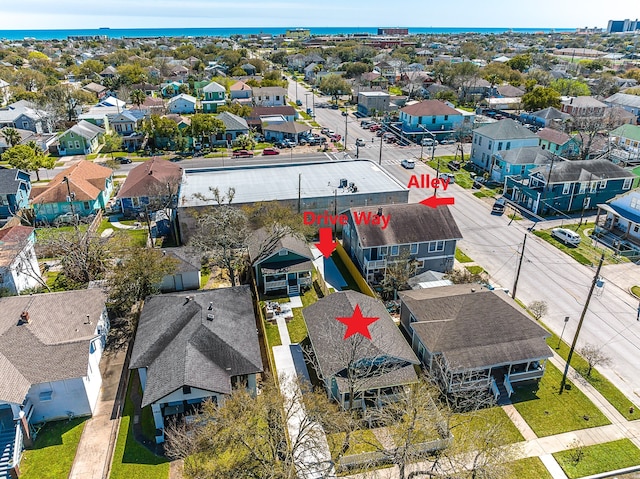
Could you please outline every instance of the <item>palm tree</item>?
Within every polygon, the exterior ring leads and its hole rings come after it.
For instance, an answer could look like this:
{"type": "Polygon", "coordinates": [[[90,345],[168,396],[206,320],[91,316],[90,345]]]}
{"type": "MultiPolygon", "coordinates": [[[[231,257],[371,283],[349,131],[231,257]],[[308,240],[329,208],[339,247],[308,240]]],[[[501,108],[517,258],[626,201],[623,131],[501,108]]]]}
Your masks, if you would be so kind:
{"type": "Polygon", "coordinates": [[[130,94],[130,101],[139,108],[142,103],[146,100],[146,96],[144,92],[140,89],[134,89],[130,94]]]}
{"type": "Polygon", "coordinates": [[[15,146],[19,144],[21,140],[21,136],[18,131],[14,128],[8,127],[4,127],[1,131],[3,135],[7,141],[10,147],[15,146]]]}

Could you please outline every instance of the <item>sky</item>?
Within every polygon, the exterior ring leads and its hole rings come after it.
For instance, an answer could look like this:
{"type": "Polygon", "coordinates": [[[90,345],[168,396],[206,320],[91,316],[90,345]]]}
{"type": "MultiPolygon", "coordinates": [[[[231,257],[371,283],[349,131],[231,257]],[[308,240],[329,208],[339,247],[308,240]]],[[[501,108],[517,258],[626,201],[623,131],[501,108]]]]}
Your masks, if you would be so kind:
{"type": "Polygon", "coordinates": [[[383,0],[250,0],[238,2],[219,0],[109,0],[105,2],[82,0],[0,0],[0,30],[58,29],[107,27],[112,28],[263,27],[372,27],[386,26],[415,27],[484,27],[507,28],[553,28],[606,27],[609,19],[640,18],[640,0],[448,0],[405,0],[398,2],[383,0]]]}

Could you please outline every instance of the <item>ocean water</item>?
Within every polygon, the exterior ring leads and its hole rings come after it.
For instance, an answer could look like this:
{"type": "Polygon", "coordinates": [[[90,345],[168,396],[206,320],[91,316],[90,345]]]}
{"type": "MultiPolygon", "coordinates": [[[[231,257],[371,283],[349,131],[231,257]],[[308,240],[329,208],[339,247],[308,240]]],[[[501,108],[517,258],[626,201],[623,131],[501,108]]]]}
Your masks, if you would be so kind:
{"type": "MultiPolygon", "coordinates": [[[[15,40],[22,40],[26,38],[31,38],[39,40],[50,40],[54,39],[63,40],[70,36],[104,35],[111,38],[172,37],[200,37],[204,36],[221,37],[229,37],[233,35],[249,35],[264,34],[279,35],[294,27],[270,28],[150,28],[128,29],[75,29],[53,30],[0,30],[0,39],[15,40]]],[[[458,28],[430,27],[409,28],[409,34],[456,34],[465,33],[498,34],[508,32],[532,34],[542,32],[546,33],[557,32],[571,32],[576,30],[572,28],[560,28],[556,29],[544,28],[482,28],[464,27],[458,28]]],[[[377,34],[377,27],[309,27],[311,35],[332,35],[365,33],[372,34],[377,34]]]]}

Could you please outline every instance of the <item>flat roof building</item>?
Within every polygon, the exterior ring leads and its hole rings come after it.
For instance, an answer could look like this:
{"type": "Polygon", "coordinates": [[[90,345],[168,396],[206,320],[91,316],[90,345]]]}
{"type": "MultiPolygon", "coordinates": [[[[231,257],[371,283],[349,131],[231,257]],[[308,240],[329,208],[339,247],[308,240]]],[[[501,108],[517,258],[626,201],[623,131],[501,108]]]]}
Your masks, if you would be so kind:
{"type": "Polygon", "coordinates": [[[186,169],[183,173],[182,183],[178,205],[178,216],[183,242],[189,237],[189,232],[195,225],[193,214],[216,204],[210,188],[217,188],[223,196],[231,188],[236,189],[232,205],[239,206],[264,201],[277,201],[292,208],[296,211],[322,213],[326,210],[331,214],[344,212],[353,207],[404,203],[408,203],[409,189],[370,160],[350,160],[281,164],[272,164],[202,169],[186,169]]]}

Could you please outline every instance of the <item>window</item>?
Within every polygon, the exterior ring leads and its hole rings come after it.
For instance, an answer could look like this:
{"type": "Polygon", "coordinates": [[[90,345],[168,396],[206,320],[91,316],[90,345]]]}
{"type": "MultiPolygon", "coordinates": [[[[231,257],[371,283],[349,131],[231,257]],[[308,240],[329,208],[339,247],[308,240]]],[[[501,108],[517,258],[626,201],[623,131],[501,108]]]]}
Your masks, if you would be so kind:
{"type": "Polygon", "coordinates": [[[510,150],[511,144],[510,142],[507,142],[506,146],[506,150],[510,150]]]}
{"type": "Polygon", "coordinates": [[[416,243],[412,243],[410,246],[410,254],[417,254],[418,252],[418,244],[416,243]]]}
{"type": "Polygon", "coordinates": [[[488,148],[491,149],[492,147],[492,141],[489,141],[488,148]]]}
{"type": "Polygon", "coordinates": [[[26,121],[23,121],[22,123],[23,129],[28,129],[29,125],[30,124],[26,121]]]}
{"type": "Polygon", "coordinates": [[[77,139],[75,142],[75,146],[77,150],[78,149],[80,148],[80,143],[77,139]]]}
{"type": "Polygon", "coordinates": [[[431,241],[433,242],[429,242],[428,251],[431,252],[437,252],[444,251],[444,246],[445,242],[443,241],[431,241]]]}
{"type": "Polygon", "coordinates": [[[88,202],[84,202],[83,205],[84,210],[88,210],[92,209],[90,207],[90,203],[88,202]]]}
{"type": "Polygon", "coordinates": [[[633,232],[636,233],[638,233],[640,229],[640,226],[636,224],[633,228],[633,232]]]}
{"type": "Polygon", "coordinates": [[[432,119],[432,124],[435,124],[436,123],[436,119],[434,116],[432,119]]]}
{"type": "Polygon", "coordinates": [[[640,200],[636,197],[632,197],[630,203],[630,207],[634,209],[640,209],[640,200]]]}
{"type": "Polygon", "coordinates": [[[478,144],[479,146],[482,145],[482,137],[478,137],[478,144]]]}
{"type": "Polygon", "coordinates": [[[632,184],[632,178],[625,178],[623,184],[623,189],[625,189],[626,190],[631,188],[632,184]]]}
{"type": "Polygon", "coordinates": [[[565,195],[569,194],[571,184],[569,183],[564,183],[563,186],[562,194],[565,195]]]}
{"type": "Polygon", "coordinates": [[[388,251],[388,247],[384,246],[385,247],[379,247],[378,249],[378,253],[380,257],[384,257],[387,255],[388,251]]]}
{"type": "Polygon", "coordinates": [[[51,388],[50,384],[47,386],[49,389],[41,391],[39,394],[39,400],[42,401],[48,401],[52,400],[53,392],[51,388]]]}
{"type": "Polygon", "coordinates": [[[579,191],[580,194],[584,194],[586,190],[587,183],[581,181],[579,191]]]}
{"type": "Polygon", "coordinates": [[[391,256],[397,256],[399,253],[399,246],[397,245],[393,245],[391,248],[391,256]]]}
{"type": "Polygon", "coordinates": [[[444,117],[444,121],[448,121],[448,115],[445,115],[444,117]]]}
{"type": "Polygon", "coordinates": [[[607,180],[601,180],[599,183],[599,189],[605,189],[607,184],[607,180]]]}
{"type": "Polygon", "coordinates": [[[279,256],[287,256],[288,252],[285,248],[281,249],[278,253],[279,256]]]}
{"type": "Polygon", "coordinates": [[[277,96],[275,97],[278,102],[280,100],[280,96],[279,95],[275,95],[277,96]]]}
{"type": "Polygon", "coordinates": [[[68,148],[73,149],[74,147],[73,141],[68,141],[68,148]]]}
{"type": "Polygon", "coordinates": [[[191,394],[191,387],[186,385],[185,384],[182,388],[182,390],[183,394],[188,395],[186,394],[191,394]]]}
{"type": "Polygon", "coordinates": [[[598,183],[597,181],[590,183],[590,192],[595,194],[598,183]]]}
{"type": "Polygon", "coordinates": [[[504,143],[500,142],[498,144],[498,150],[502,150],[503,144],[504,143]]]}

